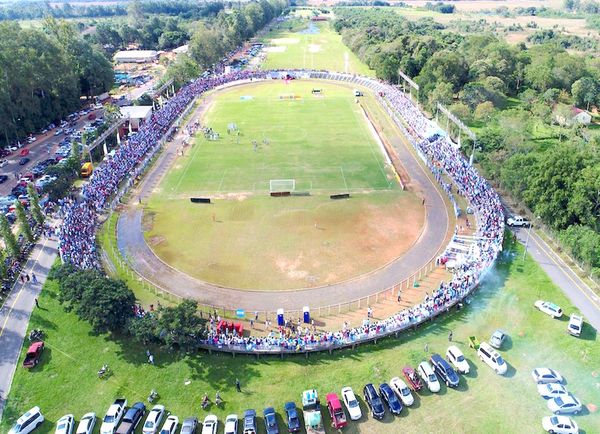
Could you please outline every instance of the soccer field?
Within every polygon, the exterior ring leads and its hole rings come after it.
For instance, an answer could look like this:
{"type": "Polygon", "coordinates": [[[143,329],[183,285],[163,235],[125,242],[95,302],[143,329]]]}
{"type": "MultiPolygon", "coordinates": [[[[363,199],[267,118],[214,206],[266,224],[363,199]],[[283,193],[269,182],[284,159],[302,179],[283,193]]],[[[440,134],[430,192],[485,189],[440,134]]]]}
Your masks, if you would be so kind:
{"type": "Polygon", "coordinates": [[[414,194],[401,189],[376,135],[370,128],[351,88],[319,81],[285,81],[277,80],[240,86],[207,96],[202,124],[220,134],[219,140],[210,140],[199,132],[173,166],[146,205],[144,217],[145,237],[149,245],[163,261],[196,278],[227,287],[274,290],[313,287],[340,282],[374,270],[398,258],[416,242],[422,230],[425,212],[420,199],[414,194]],[[310,195],[284,198],[270,198],[270,180],[294,180],[296,192],[310,195]],[[204,205],[191,203],[189,197],[211,197],[212,205],[204,205]],[[328,195],[351,192],[350,200],[334,201],[328,195]],[[235,124],[241,134],[227,132],[230,125],[235,124]],[[279,99],[284,95],[294,95],[295,99],[279,99]],[[313,95],[313,89],[320,89],[320,95],[313,95]]]}
{"type": "Polygon", "coordinates": [[[350,88],[314,81],[292,81],[287,84],[279,80],[235,88],[208,99],[209,108],[202,124],[219,133],[222,138],[212,141],[198,134],[194,145],[170,172],[165,180],[163,194],[174,197],[204,193],[268,191],[272,179],[295,179],[296,190],[310,191],[344,192],[355,190],[376,190],[398,188],[393,176],[386,166],[382,151],[368,127],[361,109],[356,103],[350,88]],[[236,124],[240,134],[226,132],[230,124],[236,124]],[[279,96],[292,96],[300,98],[292,100],[281,100],[279,96]],[[317,88],[323,91],[315,97],[310,92],[317,88]]]}

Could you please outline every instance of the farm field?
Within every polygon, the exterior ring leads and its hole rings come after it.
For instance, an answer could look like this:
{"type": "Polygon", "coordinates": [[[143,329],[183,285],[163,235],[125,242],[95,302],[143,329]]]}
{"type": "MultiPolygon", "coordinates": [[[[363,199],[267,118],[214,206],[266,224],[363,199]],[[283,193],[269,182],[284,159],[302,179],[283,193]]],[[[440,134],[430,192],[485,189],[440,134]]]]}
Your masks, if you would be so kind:
{"type": "MultiPolygon", "coordinates": [[[[7,432],[10,421],[35,404],[41,407],[47,419],[39,433],[53,433],[53,423],[64,414],[73,413],[78,421],[85,412],[94,411],[101,417],[115,397],[127,397],[130,403],[144,400],[154,387],[161,396],[158,402],[180,418],[196,415],[203,419],[209,412],[218,415],[221,421],[230,413],[242,414],[246,408],[255,408],[259,414],[265,406],[273,405],[278,413],[280,428],[284,427],[281,417],[283,403],[288,400],[299,401],[302,390],[315,387],[322,396],[331,391],[339,393],[342,386],[351,386],[359,396],[363,419],[350,423],[344,432],[353,433],[427,432],[502,433],[524,434],[541,432],[541,418],[549,414],[544,400],[539,397],[530,374],[535,367],[548,366],[557,369],[567,379],[566,387],[580,398],[587,407],[576,419],[584,433],[600,432],[600,418],[596,411],[599,400],[600,347],[595,331],[586,325],[580,340],[566,334],[566,319],[554,320],[536,310],[532,304],[539,298],[553,300],[568,314],[574,310],[571,304],[529,257],[522,261],[522,247],[507,246],[502,259],[465,309],[432,323],[416,332],[362,347],[329,354],[292,357],[282,360],[272,357],[233,357],[223,354],[182,354],[157,348],[149,348],[155,356],[155,367],[146,362],[146,348],[122,336],[93,335],[87,323],[78,320],[74,313],[65,313],[57,300],[57,289],[54,283],[47,284],[40,299],[41,308],[33,312],[30,327],[45,329],[47,349],[39,366],[30,372],[18,367],[0,432],[7,432]],[[458,390],[448,390],[443,384],[441,394],[421,393],[412,408],[404,409],[401,416],[376,421],[368,414],[360,392],[368,381],[376,385],[400,374],[404,364],[416,364],[434,352],[444,353],[448,345],[448,334],[451,329],[454,337],[453,343],[463,350],[471,366],[471,374],[462,378],[458,390]],[[481,340],[487,339],[496,328],[504,328],[509,338],[500,352],[510,365],[507,377],[498,376],[476,358],[472,349],[468,348],[468,336],[475,335],[481,340]],[[207,392],[212,400],[218,389],[225,402],[224,407],[200,411],[201,396],[207,392]],[[105,381],[97,379],[96,372],[103,363],[108,363],[114,373],[105,381]],[[234,382],[237,377],[242,383],[242,393],[235,393],[234,382]]],[[[259,419],[260,433],[264,426],[259,419]]],[[[330,418],[325,415],[326,427],[330,418]]]]}
{"type": "Polygon", "coordinates": [[[176,268],[202,280],[224,286],[248,289],[284,289],[319,286],[348,279],[380,267],[402,255],[419,237],[424,220],[424,209],[416,195],[401,190],[354,97],[351,88],[327,83],[298,80],[286,84],[281,80],[233,88],[209,97],[203,123],[221,134],[220,140],[209,140],[200,133],[184,156],[179,158],[152,196],[145,210],[146,240],[159,257],[176,268]],[[294,179],[296,192],[310,192],[309,196],[269,198],[270,180],[294,179]],[[189,197],[211,196],[213,204],[209,206],[190,203],[189,197]],[[332,201],[329,194],[352,193],[350,200],[332,201]],[[225,132],[232,122],[241,134],[225,132]],[[301,99],[280,100],[279,95],[293,95],[301,99]],[[319,95],[310,94],[313,88],[322,89],[319,95]]]}

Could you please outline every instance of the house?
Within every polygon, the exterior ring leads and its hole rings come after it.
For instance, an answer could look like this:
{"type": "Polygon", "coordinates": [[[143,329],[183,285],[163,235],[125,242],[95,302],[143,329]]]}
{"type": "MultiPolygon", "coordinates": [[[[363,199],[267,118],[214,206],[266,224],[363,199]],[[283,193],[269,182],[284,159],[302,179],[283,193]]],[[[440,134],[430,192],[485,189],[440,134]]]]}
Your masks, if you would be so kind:
{"type": "Polygon", "coordinates": [[[130,119],[129,120],[131,130],[136,131],[138,130],[142,123],[150,119],[152,112],[152,106],[125,106],[120,108],[120,110],[122,117],[130,119]]]}
{"type": "Polygon", "coordinates": [[[591,114],[586,111],[575,106],[572,106],[568,112],[565,110],[557,110],[555,107],[554,117],[557,123],[561,125],[567,126],[571,126],[575,124],[588,125],[591,123],[592,118],[591,114]]]}
{"type": "Polygon", "coordinates": [[[159,53],[153,50],[126,50],[117,52],[114,56],[114,61],[118,63],[147,63],[156,61],[158,59],[159,53]]]}

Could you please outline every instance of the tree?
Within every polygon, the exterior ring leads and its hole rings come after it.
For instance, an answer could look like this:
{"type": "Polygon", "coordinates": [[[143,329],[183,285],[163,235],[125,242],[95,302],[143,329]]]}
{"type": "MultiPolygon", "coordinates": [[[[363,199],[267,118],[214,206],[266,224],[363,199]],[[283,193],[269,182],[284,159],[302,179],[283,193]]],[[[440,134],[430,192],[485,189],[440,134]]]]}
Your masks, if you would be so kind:
{"type": "Polygon", "coordinates": [[[41,209],[39,202],[39,197],[36,190],[30,182],[27,186],[27,190],[30,203],[30,210],[33,218],[39,226],[43,226],[45,219],[45,217],[41,209]]]}
{"type": "Polygon", "coordinates": [[[20,254],[20,249],[15,236],[12,231],[9,223],[7,219],[4,214],[0,213],[0,236],[2,236],[5,246],[9,254],[14,258],[18,258],[20,254]]]}
{"type": "Polygon", "coordinates": [[[489,121],[493,115],[495,111],[493,103],[489,101],[487,101],[477,105],[475,109],[474,115],[476,120],[483,121],[489,121]]]}
{"type": "Polygon", "coordinates": [[[147,313],[140,317],[133,317],[128,321],[127,330],[132,337],[145,345],[155,342],[160,342],[158,327],[158,318],[157,314],[151,313],[147,313]]]}
{"type": "Polygon", "coordinates": [[[27,241],[30,243],[34,241],[34,238],[27,215],[25,209],[23,205],[19,200],[15,200],[15,203],[17,219],[19,221],[21,232],[27,241]]]}
{"type": "Polygon", "coordinates": [[[183,54],[177,56],[176,60],[169,65],[164,76],[165,81],[172,79],[176,88],[178,89],[191,80],[199,76],[201,71],[197,63],[189,56],[183,54]]]}
{"type": "Polygon", "coordinates": [[[95,332],[100,333],[110,331],[118,331],[123,329],[133,315],[133,307],[135,303],[135,297],[133,293],[123,281],[102,277],[93,280],[89,286],[83,291],[81,299],[76,311],[80,318],[88,321],[92,326],[95,332]]]}
{"type": "Polygon", "coordinates": [[[597,103],[599,99],[598,94],[600,90],[595,80],[589,77],[584,77],[572,83],[571,90],[574,104],[578,106],[586,105],[586,110],[589,110],[590,105],[597,103]]]}
{"type": "Polygon", "coordinates": [[[159,312],[158,328],[161,338],[165,345],[171,348],[178,348],[184,350],[188,350],[195,349],[198,343],[198,339],[202,336],[204,328],[205,321],[197,315],[198,304],[195,300],[186,299],[181,303],[173,307],[160,307],[159,312]]]}

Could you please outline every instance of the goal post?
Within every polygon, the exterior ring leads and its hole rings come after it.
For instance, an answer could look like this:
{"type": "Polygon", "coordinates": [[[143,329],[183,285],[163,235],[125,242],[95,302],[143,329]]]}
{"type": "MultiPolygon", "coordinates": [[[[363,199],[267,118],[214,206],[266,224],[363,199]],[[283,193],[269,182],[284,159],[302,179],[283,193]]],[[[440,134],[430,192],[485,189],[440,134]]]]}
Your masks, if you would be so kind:
{"type": "Polygon", "coordinates": [[[274,179],[269,182],[270,183],[269,187],[271,193],[276,192],[291,192],[295,191],[295,179],[274,179]]]}

